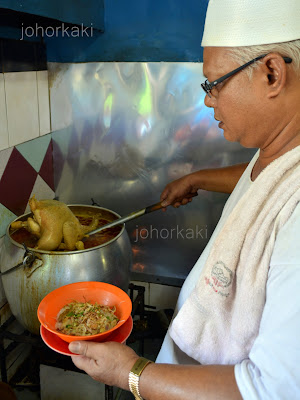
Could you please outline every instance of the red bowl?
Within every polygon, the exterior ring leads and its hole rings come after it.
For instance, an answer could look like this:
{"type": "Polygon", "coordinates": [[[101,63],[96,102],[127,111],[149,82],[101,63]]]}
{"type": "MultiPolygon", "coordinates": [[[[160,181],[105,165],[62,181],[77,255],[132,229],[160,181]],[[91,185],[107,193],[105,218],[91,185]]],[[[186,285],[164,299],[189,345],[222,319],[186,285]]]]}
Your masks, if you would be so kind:
{"type": "Polygon", "coordinates": [[[132,305],[130,297],[121,289],[108,283],[91,281],[79,282],[66,285],[58,288],[46,295],[40,303],[37,311],[37,315],[41,325],[51,332],[55,334],[68,343],[77,340],[104,341],[113,332],[123,325],[129,317],[132,310],[132,305]],[[74,300],[80,302],[84,302],[97,303],[101,305],[105,305],[111,307],[115,306],[116,310],[115,314],[119,320],[116,326],[109,330],[95,335],[81,336],[68,335],[60,332],[55,327],[57,320],[57,315],[63,307],[74,300]]]}

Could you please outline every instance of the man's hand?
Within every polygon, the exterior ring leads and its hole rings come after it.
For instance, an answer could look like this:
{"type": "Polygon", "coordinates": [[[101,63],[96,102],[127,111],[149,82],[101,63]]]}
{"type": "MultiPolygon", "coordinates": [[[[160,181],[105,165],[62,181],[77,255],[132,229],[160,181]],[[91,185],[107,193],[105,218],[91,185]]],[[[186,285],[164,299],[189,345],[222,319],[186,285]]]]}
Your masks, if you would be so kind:
{"type": "Polygon", "coordinates": [[[132,349],[125,345],[115,342],[108,342],[102,343],[86,341],[81,341],[77,342],[73,342],[69,344],[69,350],[74,353],[81,355],[77,356],[72,356],[72,361],[79,369],[83,370],[94,379],[110,386],[117,386],[127,390],[129,389],[128,384],[128,378],[130,370],[139,357],[132,349]]]}
{"type": "Polygon", "coordinates": [[[162,193],[160,199],[164,208],[171,204],[176,208],[189,202],[192,201],[192,197],[199,189],[216,192],[227,193],[231,193],[234,189],[238,181],[248,165],[247,163],[243,163],[227,167],[214,169],[205,169],[197,171],[182,177],[167,184],[162,193]]]}
{"type": "Polygon", "coordinates": [[[192,174],[178,179],[168,184],[163,191],[160,198],[163,206],[166,207],[171,204],[176,208],[182,205],[186,205],[188,203],[192,201],[192,197],[196,196],[197,191],[197,187],[192,184],[192,174]]]}

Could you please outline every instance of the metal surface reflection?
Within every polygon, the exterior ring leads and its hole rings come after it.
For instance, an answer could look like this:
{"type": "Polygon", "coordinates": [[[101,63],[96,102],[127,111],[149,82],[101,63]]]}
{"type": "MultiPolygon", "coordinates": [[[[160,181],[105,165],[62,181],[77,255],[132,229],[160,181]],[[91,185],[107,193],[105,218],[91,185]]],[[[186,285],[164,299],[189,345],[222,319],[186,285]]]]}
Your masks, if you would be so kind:
{"type": "MultiPolygon", "coordinates": [[[[48,67],[51,81],[51,101],[53,137],[53,146],[56,192],[59,199],[67,203],[91,204],[91,198],[100,205],[124,215],[159,201],[160,193],[167,183],[186,174],[202,168],[223,166],[249,160],[255,151],[242,149],[239,145],[226,142],[210,110],[204,106],[204,95],[200,85],[204,80],[201,63],[104,63],[64,64],[63,69],[60,64],[50,63],[48,67]]],[[[221,194],[202,192],[190,204],[179,209],[169,208],[165,213],[159,211],[127,223],[126,227],[133,246],[134,262],[132,278],[177,285],[181,284],[204,248],[218,220],[227,197],[221,194]]]]}

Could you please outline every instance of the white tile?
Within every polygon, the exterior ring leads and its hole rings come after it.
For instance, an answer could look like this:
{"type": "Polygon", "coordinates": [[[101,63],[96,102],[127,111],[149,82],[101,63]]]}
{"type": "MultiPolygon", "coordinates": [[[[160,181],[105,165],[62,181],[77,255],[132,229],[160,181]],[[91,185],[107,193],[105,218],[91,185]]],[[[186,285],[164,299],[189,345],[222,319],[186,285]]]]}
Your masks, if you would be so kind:
{"type": "Polygon", "coordinates": [[[105,385],[92,379],[91,377],[84,373],[69,371],[58,368],[48,366],[41,364],[40,367],[40,376],[41,400],[99,400],[105,398],[105,385]]]}
{"type": "MultiPolygon", "coordinates": [[[[34,195],[35,195],[37,199],[54,199],[55,195],[55,193],[39,175],[38,175],[31,193],[30,198],[34,195]]],[[[29,202],[26,207],[25,212],[26,213],[30,212],[30,209],[29,202]]]]}
{"type": "Polygon", "coordinates": [[[167,309],[169,308],[174,309],[176,305],[179,293],[181,289],[177,287],[170,286],[150,283],[150,305],[155,307],[158,309],[156,310],[163,309],[167,309]]]}
{"type": "Polygon", "coordinates": [[[40,136],[49,133],[51,129],[50,126],[50,115],[49,96],[48,73],[47,69],[46,71],[37,71],[37,80],[38,96],[39,116],[40,132],[40,136]]]}
{"type": "Polygon", "coordinates": [[[8,162],[12,152],[13,148],[13,147],[6,149],[1,151],[0,154],[0,181],[1,179],[8,162]]]}
{"type": "MultiPolygon", "coordinates": [[[[2,204],[0,202],[0,235],[1,237],[5,235],[8,226],[16,217],[17,216],[13,213],[7,208],[2,204]]],[[[0,269],[2,268],[1,261],[1,256],[0,259],[0,269]]]]}
{"type": "Polygon", "coordinates": [[[39,136],[38,102],[37,91],[37,84],[36,71],[29,71],[27,72],[13,72],[4,74],[8,124],[9,142],[9,146],[14,146],[37,137],[39,136]]]}
{"type": "Polygon", "coordinates": [[[8,135],[7,120],[7,114],[6,107],[5,92],[4,79],[4,75],[0,73],[0,151],[9,147],[8,135]]]}
{"type": "Polygon", "coordinates": [[[56,192],[55,190],[56,195],[60,196],[61,193],[63,193],[64,197],[63,201],[68,204],[72,204],[72,198],[74,198],[74,188],[75,190],[74,183],[74,170],[69,166],[67,162],[65,162],[62,171],[60,180],[57,185],[56,188],[56,192]]]}

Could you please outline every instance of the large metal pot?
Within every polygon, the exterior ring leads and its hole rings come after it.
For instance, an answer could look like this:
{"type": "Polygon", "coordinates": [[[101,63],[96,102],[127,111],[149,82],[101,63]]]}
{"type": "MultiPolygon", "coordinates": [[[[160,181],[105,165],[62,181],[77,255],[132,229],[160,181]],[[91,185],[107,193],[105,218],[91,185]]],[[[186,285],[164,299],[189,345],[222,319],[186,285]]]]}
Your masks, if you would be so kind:
{"type": "MultiPolygon", "coordinates": [[[[34,334],[38,334],[40,325],[37,316],[37,308],[43,297],[56,288],[71,283],[82,281],[101,281],[113,284],[127,292],[129,281],[129,273],[132,262],[132,251],[128,235],[123,224],[122,230],[117,236],[105,244],[85,250],[68,252],[35,250],[30,247],[26,253],[24,247],[11,238],[8,226],[2,251],[0,255],[0,262],[4,291],[12,312],[18,321],[27,329],[34,334]],[[12,272],[5,272],[13,268],[12,272]]],[[[101,207],[78,205],[73,205],[68,207],[84,207],[114,217],[120,217],[117,213],[101,207]]],[[[31,213],[20,216],[16,220],[27,219],[31,213]]]]}

